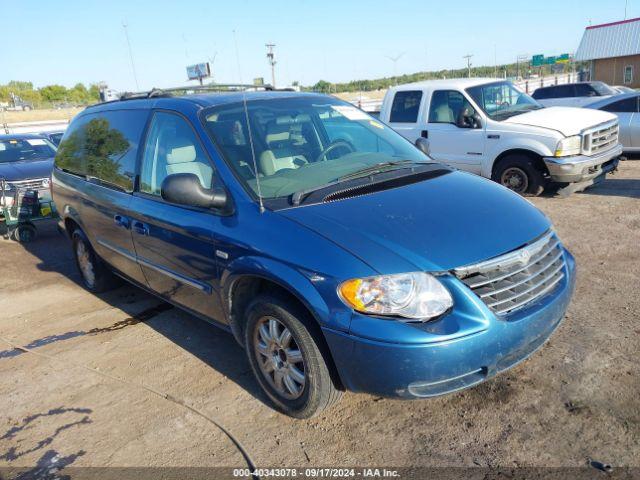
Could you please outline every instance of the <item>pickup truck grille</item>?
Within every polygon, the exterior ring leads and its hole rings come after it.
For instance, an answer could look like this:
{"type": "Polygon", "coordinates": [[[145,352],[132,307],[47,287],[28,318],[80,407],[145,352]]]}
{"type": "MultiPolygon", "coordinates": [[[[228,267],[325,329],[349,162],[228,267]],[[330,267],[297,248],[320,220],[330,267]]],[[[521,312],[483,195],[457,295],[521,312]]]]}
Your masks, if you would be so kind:
{"type": "Polygon", "coordinates": [[[619,128],[618,122],[614,121],[589,130],[584,133],[583,147],[586,153],[591,155],[606,151],[614,147],[618,144],[619,128]]]}
{"type": "Polygon", "coordinates": [[[32,179],[20,181],[15,181],[7,182],[7,186],[12,189],[19,188],[19,189],[40,190],[49,188],[48,184],[49,180],[48,178],[42,178],[38,179],[32,179]]]}
{"type": "Polygon", "coordinates": [[[564,276],[564,267],[565,263],[562,246],[554,233],[550,231],[534,242],[520,249],[484,262],[454,270],[455,275],[460,279],[494,312],[499,315],[503,315],[523,307],[543,297],[552,291],[564,276]]]}

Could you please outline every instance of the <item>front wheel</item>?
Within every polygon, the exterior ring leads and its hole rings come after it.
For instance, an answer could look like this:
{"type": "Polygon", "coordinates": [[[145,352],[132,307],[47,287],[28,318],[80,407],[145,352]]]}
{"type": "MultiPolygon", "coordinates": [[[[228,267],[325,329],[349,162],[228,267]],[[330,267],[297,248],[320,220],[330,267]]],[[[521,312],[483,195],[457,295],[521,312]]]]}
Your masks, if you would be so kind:
{"type": "Polygon", "coordinates": [[[310,418],[337,402],[341,396],[341,392],[334,385],[327,365],[314,336],[301,320],[303,316],[295,306],[284,300],[266,295],[256,298],[247,308],[247,321],[245,331],[245,347],[252,370],[259,384],[280,411],[295,418],[310,418]]]}
{"type": "Polygon", "coordinates": [[[535,165],[533,159],[525,155],[511,155],[502,159],[496,167],[493,176],[493,180],[518,193],[525,196],[537,196],[543,192],[546,181],[542,172],[535,165]]]}

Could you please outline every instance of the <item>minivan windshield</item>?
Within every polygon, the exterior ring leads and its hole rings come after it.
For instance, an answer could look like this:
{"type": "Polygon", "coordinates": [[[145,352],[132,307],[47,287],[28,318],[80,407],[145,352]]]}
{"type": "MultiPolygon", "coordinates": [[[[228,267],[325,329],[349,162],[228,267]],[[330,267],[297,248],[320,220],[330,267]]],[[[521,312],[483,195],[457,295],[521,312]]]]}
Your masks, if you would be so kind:
{"type": "Polygon", "coordinates": [[[204,116],[206,127],[227,162],[249,189],[264,199],[275,199],[313,190],[347,179],[366,177],[375,173],[414,163],[432,163],[431,159],[398,134],[376,119],[351,105],[334,98],[314,95],[286,96],[282,97],[246,100],[247,112],[243,102],[230,103],[207,110],[204,116]],[[247,117],[250,122],[250,130],[247,125],[247,117]]]}
{"type": "Polygon", "coordinates": [[[55,148],[48,140],[41,138],[25,138],[21,139],[0,139],[0,163],[6,163],[22,161],[48,159],[55,157],[55,148]]]}
{"type": "Polygon", "coordinates": [[[470,87],[466,91],[484,112],[488,116],[494,120],[500,121],[526,112],[543,108],[541,104],[509,82],[504,81],[470,87]]]}

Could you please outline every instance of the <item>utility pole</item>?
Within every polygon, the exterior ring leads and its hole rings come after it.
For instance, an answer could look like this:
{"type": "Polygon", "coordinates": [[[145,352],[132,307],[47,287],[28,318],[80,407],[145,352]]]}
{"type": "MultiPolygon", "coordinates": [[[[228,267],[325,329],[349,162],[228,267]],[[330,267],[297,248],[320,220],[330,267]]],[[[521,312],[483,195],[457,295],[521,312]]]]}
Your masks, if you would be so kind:
{"type": "Polygon", "coordinates": [[[132,50],[128,34],[128,26],[123,20],[122,25],[124,30],[126,41],[128,46],[128,50],[133,74],[136,87],[137,90],[140,90],[137,77],[134,61],[132,53],[132,50]]]}
{"type": "Polygon", "coordinates": [[[520,66],[522,65],[525,70],[527,66],[528,68],[528,63],[529,55],[527,54],[518,54],[516,60],[516,79],[518,79],[522,76],[524,79],[525,75],[521,75],[521,71],[520,66]]]}
{"type": "Polygon", "coordinates": [[[271,67],[272,81],[272,87],[274,88],[276,87],[275,74],[275,67],[276,63],[274,51],[273,50],[276,45],[275,44],[267,43],[269,44],[265,44],[265,45],[267,49],[268,50],[266,55],[269,63],[271,67]]]}
{"type": "Polygon", "coordinates": [[[237,67],[238,75],[239,79],[239,83],[242,83],[242,74],[240,61],[240,57],[237,39],[236,31],[235,29],[232,31],[233,35],[234,43],[235,47],[235,51],[237,67]]]}
{"type": "Polygon", "coordinates": [[[468,54],[462,57],[462,58],[467,60],[468,76],[470,79],[471,77],[471,65],[472,67],[471,58],[475,55],[471,54],[468,54]]]}

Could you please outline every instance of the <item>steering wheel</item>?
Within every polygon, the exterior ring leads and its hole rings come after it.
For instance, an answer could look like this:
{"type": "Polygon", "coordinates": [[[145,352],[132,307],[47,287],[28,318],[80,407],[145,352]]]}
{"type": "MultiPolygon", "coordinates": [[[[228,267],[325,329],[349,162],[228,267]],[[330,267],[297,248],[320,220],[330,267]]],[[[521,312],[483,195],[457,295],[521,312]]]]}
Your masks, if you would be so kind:
{"type": "Polygon", "coordinates": [[[511,105],[508,101],[504,101],[499,105],[502,107],[507,108],[511,106],[511,105]]]}
{"type": "Polygon", "coordinates": [[[326,155],[330,152],[336,149],[341,147],[349,149],[349,153],[352,153],[356,151],[354,147],[348,141],[342,140],[337,140],[332,142],[329,146],[325,148],[315,160],[315,162],[319,162],[324,158],[326,162],[326,155]]]}

